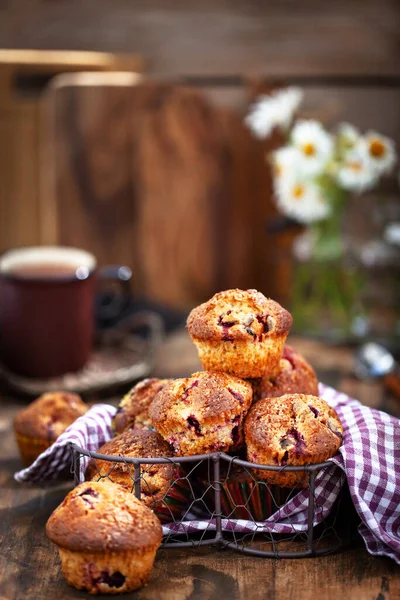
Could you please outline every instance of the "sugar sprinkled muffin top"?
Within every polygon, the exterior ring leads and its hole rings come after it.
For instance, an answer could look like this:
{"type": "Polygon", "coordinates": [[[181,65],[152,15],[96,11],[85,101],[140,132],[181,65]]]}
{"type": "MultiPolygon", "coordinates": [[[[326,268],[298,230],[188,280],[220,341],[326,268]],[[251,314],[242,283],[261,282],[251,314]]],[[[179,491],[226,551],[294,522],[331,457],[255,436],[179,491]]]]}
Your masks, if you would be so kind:
{"type": "Polygon", "coordinates": [[[149,408],[149,416],[156,427],[167,419],[170,424],[179,424],[184,414],[189,410],[194,413],[201,424],[205,423],[209,420],[224,418],[225,413],[239,414],[249,408],[252,398],[252,389],[249,383],[236,377],[221,373],[201,371],[193,374],[190,378],[178,379],[169,384],[158,393],[149,408]]]}
{"type": "Polygon", "coordinates": [[[120,485],[109,482],[85,482],[73,489],[51,515],[46,526],[48,538],[60,547],[75,551],[99,552],[106,551],[116,552],[127,550],[144,550],[160,545],[162,534],[161,524],[153,512],[120,485]]]}
{"type": "MultiPolygon", "coordinates": [[[[128,430],[106,443],[98,449],[98,453],[107,455],[131,458],[156,458],[173,456],[170,446],[157,432],[144,429],[128,430]]],[[[171,463],[165,464],[145,465],[141,468],[145,470],[141,488],[147,504],[164,496],[175,476],[175,466],[171,463]]],[[[86,480],[94,480],[107,476],[114,482],[118,483],[131,490],[134,485],[134,465],[121,462],[114,462],[95,459],[91,459],[86,471],[86,480]]]]}
{"type": "Polygon", "coordinates": [[[213,339],[225,341],[242,340],[260,340],[263,336],[273,333],[280,334],[289,332],[292,322],[291,314],[273,300],[267,298],[261,293],[254,289],[245,290],[232,289],[217,293],[208,301],[200,305],[192,310],[187,320],[187,327],[192,338],[204,340],[213,339]]]}
{"type": "Polygon", "coordinates": [[[124,396],[119,405],[113,424],[115,431],[121,433],[127,429],[135,426],[135,422],[138,417],[142,421],[146,420],[148,408],[157,393],[166,385],[173,380],[167,379],[147,378],[138,383],[124,396]]]}
{"type": "Polygon", "coordinates": [[[302,394],[289,394],[276,398],[264,398],[255,403],[250,410],[245,423],[245,434],[246,442],[259,448],[263,453],[267,451],[276,464],[290,464],[290,458],[310,457],[310,462],[313,456],[333,456],[342,443],[343,429],[335,410],[319,397],[302,394]]]}
{"type": "Polygon", "coordinates": [[[89,409],[78,395],[72,393],[58,392],[50,392],[42,395],[27,407],[18,413],[14,421],[14,429],[18,434],[32,438],[45,439],[49,441],[55,441],[65,430],[70,425],[79,417],[83,415],[89,409]]]}

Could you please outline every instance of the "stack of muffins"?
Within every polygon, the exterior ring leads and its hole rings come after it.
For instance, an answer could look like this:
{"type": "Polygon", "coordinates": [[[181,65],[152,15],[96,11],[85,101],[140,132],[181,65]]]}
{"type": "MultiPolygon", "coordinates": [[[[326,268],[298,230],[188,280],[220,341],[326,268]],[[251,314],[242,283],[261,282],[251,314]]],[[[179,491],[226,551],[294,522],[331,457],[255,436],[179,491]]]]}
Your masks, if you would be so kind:
{"type": "MultiPolygon", "coordinates": [[[[278,504],[288,496],[288,489],[307,485],[307,472],[286,472],[285,465],[301,466],[325,461],[336,453],[342,441],[342,427],[334,410],[318,396],[318,383],[314,370],[302,356],[285,344],[292,322],[291,315],[277,303],[256,291],[235,289],[221,292],[190,312],[187,323],[189,333],[197,347],[204,370],[182,379],[170,380],[147,379],[139,383],[123,398],[113,423],[117,437],[100,449],[100,453],[121,454],[120,440],[134,446],[143,434],[142,427],[151,429],[153,448],[146,447],[149,456],[190,456],[223,452],[244,458],[251,462],[281,468],[277,470],[245,470],[227,462],[222,474],[222,510],[224,517],[266,519],[278,504]],[[273,491],[264,489],[266,483],[275,486],[273,491]]],[[[148,505],[159,512],[160,498],[169,508],[164,514],[158,513],[162,520],[178,519],[184,505],[186,479],[180,475],[176,491],[172,471],[170,480],[164,478],[165,486],[157,488],[158,498],[147,495],[148,505]],[[179,502],[174,498],[175,492],[179,494],[179,502]],[[162,490],[169,492],[162,498],[162,490]]],[[[93,480],[102,480],[110,466],[103,467],[94,460],[86,475],[93,480]]],[[[125,479],[110,475],[125,486],[132,485],[132,478],[126,479],[126,466],[122,465],[125,479]]],[[[122,456],[141,456],[131,446],[122,456]]],[[[208,478],[203,474],[198,483],[206,487],[208,478]]],[[[145,488],[151,488],[144,476],[145,488]]]]}
{"type": "MultiPolygon", "coordinates": [[[[122,457],[120,462],[92,459],[87,467],[86,482],[72,490],[50,518],[47,525],[47,534],[59,547],[64,575],[70,584],[94,594],[105,593],[111,594],[134,590],[145,584],[149,577],[162,534],[160,521],[178,520],[190,501],[189,482],[179,463],[179,458],[221,452],[245,458],[256,466],[249,470],[238,466],[228,459],[226,469],[222,468],[222,514],[231,518],[252,518],[257,521],[267,518],[278,504],[287,498],[287,490],[307,485],[307,473],[286,471],[285,466],[301,466],[325,461],[336,453],[342,442],[343,429],[336,413],[318,394],[318,384],[314,370],[303,357],[285,344],[292,322],[291,315],[277,303],[254,290],[234,290],[221,292],[190,312],[187,323],[189,333],[197,347],[204,370],[185,378],[172,380],[147,379],[139,383],[122,399],[113,423],[115,437],[97,450],[101,454],[122,457]],[[124,458],[153,458],[168,457],[170,464],[141,465],[141,502],[134,497],[134,471],[124,458]],[[260,469],[256,465],[279,467],[275,471],[260,469]]],[[[197,484],[207,486],[205,476],[200,471],[197,484]]],[[[207,501],[206,487],[202,496],[207,501]]],[[[211,506],[214,498],[208,496],[211,506]]]]}

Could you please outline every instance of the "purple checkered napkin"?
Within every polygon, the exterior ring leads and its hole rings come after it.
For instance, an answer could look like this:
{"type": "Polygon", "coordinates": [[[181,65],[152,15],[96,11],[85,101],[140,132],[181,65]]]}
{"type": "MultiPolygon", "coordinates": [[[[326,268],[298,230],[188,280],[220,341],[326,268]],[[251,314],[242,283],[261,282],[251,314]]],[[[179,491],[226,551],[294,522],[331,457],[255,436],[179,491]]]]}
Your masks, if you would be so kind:
{"type": "Polygon", "coordinates": [[[46,480],[54,480],[67,467],[71,465],[71,454],[68,444],[72,442],[76,443],[77,445],[90,451],[96,451],[101,445],[112,438],[111,421],[116,411],[115,407],[105,404],[96,404],[88,410],[85,414],[73,422],[58,438],[56,442],[42,453],[35,461],[32,465],[14,474],[14,478],[20,482],[35,483],[46,480]]]}
{"type": "MultiPolygon", "coordinates": [[[[370,554],[389,556],[400,564],[400,469],[395,469],[400,463],[400,420],[379,411],[368,408],[344,394],[320,384],[319,395],[336,409],[344,429],[343,443],[337,455],[331,460],[333,468],[320,471],[316,477],[314,525],[319,523],[328,516],[346,478],[353,502],[362,521],[359,531],[370,554]]],[[[108,405],[96,405],[77,420],[29,467],[15,474],[17,481],[36,482],[46,479],[53,479],[69,464],[70,454],[66,445],[72,441],[92,452],[111,438],[111,421],[116,409],[108,405]]],[[[300,491],[264,522],[245,520],[222,519],[223,530],[240,533],[263,532],[288,533],[307,531],[308,489],[300,491]]],[[[215,522],[211,520],[189,520],[183,522],[164,525],[164,533],[189,533],[215,529],[215,522]]],[[[88,459],[81,461],[81,479],[88,459]]]]}

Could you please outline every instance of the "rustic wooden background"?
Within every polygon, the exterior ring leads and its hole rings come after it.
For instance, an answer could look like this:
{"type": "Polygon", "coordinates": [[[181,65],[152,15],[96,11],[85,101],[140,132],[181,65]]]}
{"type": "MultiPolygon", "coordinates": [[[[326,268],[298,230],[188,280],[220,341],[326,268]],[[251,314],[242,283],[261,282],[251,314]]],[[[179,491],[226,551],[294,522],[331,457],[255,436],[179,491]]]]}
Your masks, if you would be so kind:
{"type": "MultiPolygon", "coordinates": [[[[263,155],[278,139],[266,145],[251,139],[241,120],[255,94],[279,84],[296,83],[305,86],[306,96],[302,114],[322,119],[328,126],[346,118],[362,128],[374,128],[400,141],[400,4],[394,0],[342,1],[330,4],[315,1],[255,2],[214,0],[202,3],[153,0],[146,2],[87,0],[80,2],[35,0],[6,2],[0,0],[0,46],[7,48],[94,50],[142,57],[133,70],[146,72],[146,84],[89,86],[69,79],[56,83],[50,89],[45,135],[38,125],[42,114],[30,87],[14,87],[7,104],[1,102],[4,86],[0,83],[0,168],[3,184],[0,194],[1,227],[0,250],[19,244],[59,242],[83,246],[94,251],[102,262],[126,262],[134,269],[135,289],[174,306],[187,307],[223,287],[234,285],[257,287],[284,302],[291,282],[290,236],[266,236],[265,226],[274,211],[270,196],[270,181],[263,155]],[[171,84],[185,84],[179,90],[171,84]]],[[[362,217],[355,209],[351,223],[365,221],[380,199],[371,194],[362,217]]],[[[395,198],[391,218],[398,217],[398,193],[393,182],[384,186],[383,195],[395,198]]],[[[360,224],[361,231],[372,231],[370,222],[360,224]]],[[[37,93],[41,80],[33,78],[31,82],[37,93]]]]}

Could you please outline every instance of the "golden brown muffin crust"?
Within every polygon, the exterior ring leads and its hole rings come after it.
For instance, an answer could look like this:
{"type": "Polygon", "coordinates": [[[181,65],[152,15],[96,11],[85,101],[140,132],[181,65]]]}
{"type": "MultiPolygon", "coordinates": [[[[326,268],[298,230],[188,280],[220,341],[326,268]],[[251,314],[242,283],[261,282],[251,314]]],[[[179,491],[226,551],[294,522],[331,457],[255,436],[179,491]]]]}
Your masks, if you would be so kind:
{"type": "Polygon", "coordinates": [[[181,410],[185,410],[189,405],[202,425],[210,419],[217,419],[227,413],[237,414],[242,412],[244,408],[249,406],[252,398],[252,389],[249,383],[238,378],[222,373],[214,373],[202,371],[195,373],[190,377],[173,381],[157,394],[149,408],[149,415],[155,427],[167,419],[174,421],[178,418],[181,410]]]}
{"type": "Polygon", "coordinates": [[[127,429],[134,427],[137,419],[141,422],[145,422],[148,417],[148,409],[156,394],[173,380],[167,379],[147,378],[138,383],[124,396],[119,405],[118,410],[113,422],[113,426],[116,432],[121,433],[127,429]]]}
{"type": "Polygon", "coordinates": [[[264,398],[255,403],[250,410],[245,423],[245,438],[248,445],[258,449],[261,457],[271,457],[271,461],[264,464],[294,464],[298,458],[301,464],[312,462],[314,457],[318,458],[322,456],[330,457],[334,455],[342,443],[343,429],[335,410],[323,400],[315,396],[300,394],[289,394],[276,398],[264,398]]]}
{"type": "Polygon", "coordinates": [[[296,393],[309,394],[314,396],[318,395],[318,380],[315,371],[305,358],[303,357],[291,347],[286,345],[284,349],[282,358],[280,362],[280,372],[274,377],[267,377],[251,380],[253,391],[253,402],[265,397],[278,397],[283,395],[296,393]]]}
{"type": "Polygon", "coordinates": [[[46,532],[51,541],[60,547],[75,551],[98,552],[108,551],[115,552],[127,550],[141,550],[145,551],[159,545],[162,537],[162,530],[160,522],[150,509],[119,485],[106,482],[86,482],[79,485],[67,495],[63,502],[51,515],[46,526],[46,532]]]}
{"type": "Polygon", "coordinates": [[[271,334],[287,334],[292,324],[291,314],[273,300],[267,298],[261,293],[254,289],[245,290],[231,289],[216,294],[208,301],[193,309],[187,318],[187,327],[191,336],[195,339],[202,340],[209,340],[232,341],[238,340],[251,341],[260,341],[271,334]]]}
{"type": "MultiPolygon", "coordinates": [[[[173,455],[169,445],[157,432],[144,429],[128,430],[105,444],[98,449],[98,453],[113,456],[120,456],[128,458],[149,458],[168,457],[173,455]]],[[[141,500],[148,506],[153,506],[155,502],[161,501],[167,493],[177,475],[177,465],[169,464],[141,465],[141,500]]],[[[119,484],[132,492],[134,488],[134,465],[122,462],[116,462],[92,459],[87,468],[85,476],[87,480],[98,481],[98,480],[105,481],[107,477],[111,481],[119,484]]]]}
{"type": "Polygon", "coordinates": [[[54,442],[65,430],[69,426],[79,417],[86,413],[88,408],[79,396],[73,393],[57,392],[51,392],[42,395],[19,413],[17,415],[14,421],[14,428],[17,433],[26,437],[43,439],[54,442]]]}

